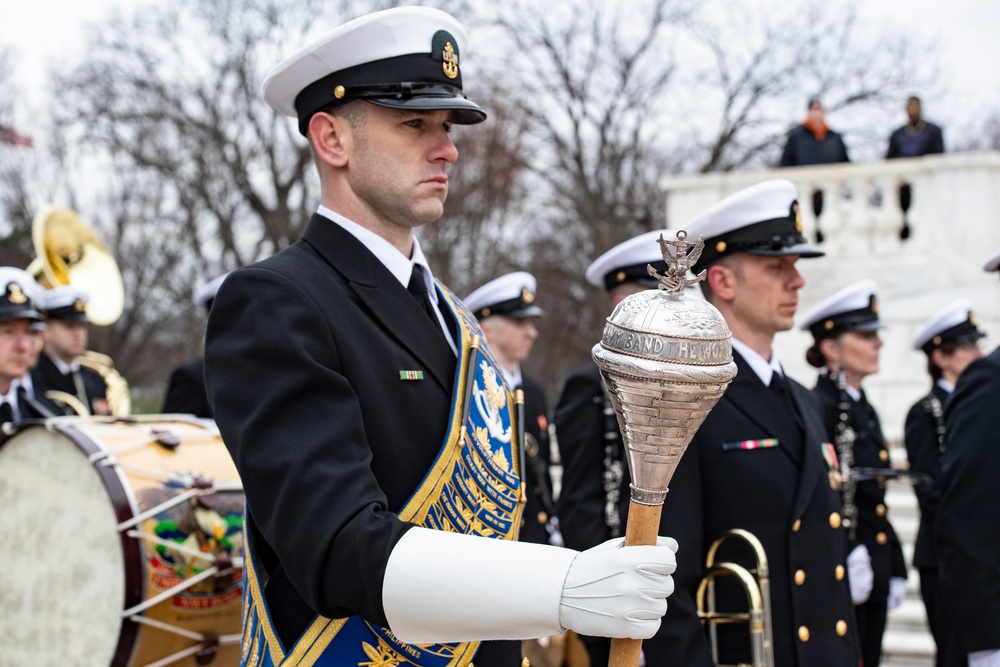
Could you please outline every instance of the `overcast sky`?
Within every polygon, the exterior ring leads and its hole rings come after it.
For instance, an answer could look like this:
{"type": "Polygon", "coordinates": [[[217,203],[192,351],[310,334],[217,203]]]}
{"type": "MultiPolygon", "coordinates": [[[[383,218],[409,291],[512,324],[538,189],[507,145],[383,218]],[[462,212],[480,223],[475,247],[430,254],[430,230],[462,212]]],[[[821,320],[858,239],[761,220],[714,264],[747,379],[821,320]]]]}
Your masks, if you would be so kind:
{"type": "MultiPolygon", "coordinates": [[[[1000,42],[995,35],[1000,22],[1000,2],[992,0],[866,0],[861,3],[862,28],[876,37],[883,28],[901,31],[918,38],[920,44],[936,40],[941,92],[938,99],[923,92],[925,115],[930,119],[939,122],[956,134],[981,123],[981,116],[1000,107],[1000,42]]],[[[43,76],[47,65],[71,64],[83,57],[83,25],[90,21],[99,21],[113,6],[132,7],[141,6],[142,0],[33,0],[22,2],[4,0],[3,20],[0,24],[0,45],[13,47],[20,55],[17,81],[29,104],[19,105],[18,121],[23,123],[42,98],[36,82],[43,76]]],[[[760,0],[743,0],[752,6],[760,0]]],[[[170,0],[143,0],[147,3],[170,0]]],[[[901,107],[900,122],[904,118],[901,107]]]]}

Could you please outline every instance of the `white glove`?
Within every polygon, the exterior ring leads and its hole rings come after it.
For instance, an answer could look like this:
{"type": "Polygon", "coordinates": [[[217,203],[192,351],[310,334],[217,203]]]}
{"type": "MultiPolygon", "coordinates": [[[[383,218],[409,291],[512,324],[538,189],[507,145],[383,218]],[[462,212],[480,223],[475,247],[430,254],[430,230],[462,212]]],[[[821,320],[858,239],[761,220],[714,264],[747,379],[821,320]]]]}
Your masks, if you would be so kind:
{"type": "Polygon", "coordinates": [[[382,592],[383,608],[392,633],[402,641],[415,644],[505,639],[526,639],[558,634],[565,628],[584,634],[644,638],[654,635],[666,607],[664,599],[673,589],[676,541],[661,537],[658,546],[622,547],[622,538],[583,552],[546,545],[507,541],[413,527],[399,540],[388,558],[382,592]]]}
{"type": "Polygon", "coordinates": [[[979,651],[968,654],[968,659],[969,667],[1000,667],[1000,649],[992,649],[990,650],[979,651]]]}
{"type": "Polygon", "coordinates": [[[887,601],[888,610],[895,609],[901,605],[905,597],[906,579],[899,577],[891,577],[889,580],[889,589],[887,601]]]}
{"type": "Polygon", "coordinates": [[[583,635],[640,639],[648,639],[656,633],[667,608],[666,598],[675,590],[671,575],[676,569],[675,553],[679,545],[672,538],[658,537],[656,546],[624,547],[624,538],[613,539],[579,554],[572,563],[563,588],[560,606],[560,625],[583,635]]]}
{"type": "Polygon", "coordinates": [[[860,544],[851,551],[847,558],[848,573],[850,589],[853,605],[861,605],[869,599],[874,584],[874,575],[869,552],[864,544],[860,544]]]}

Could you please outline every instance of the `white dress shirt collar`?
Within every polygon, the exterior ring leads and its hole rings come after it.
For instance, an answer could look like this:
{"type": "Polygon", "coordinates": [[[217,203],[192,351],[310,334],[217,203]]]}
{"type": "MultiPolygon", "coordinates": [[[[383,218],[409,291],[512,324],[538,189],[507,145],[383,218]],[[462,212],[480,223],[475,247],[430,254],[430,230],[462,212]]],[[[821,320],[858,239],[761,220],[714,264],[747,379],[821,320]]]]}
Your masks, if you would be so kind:
{"type": "Polygon", "coordinates": [[[392,244],[372,231],[321,205],[318,210],[319,214],[330,219],[360,241],[392,274],[404,287],[408,286],[414,263],[419,264],[423,267],[425,280],[432,302],[437,304],[438,296],[434,288],[433,275],[417,238],[413,239],[412,258],[407,258],[392,244]]]}
{"type": "Polygon", "coordinates": [[[769,386],[773,374],[776,373],[781,377],[785,376],[773,347],[770,353],[770,360],[765,359],[756,351],[735,338],[731,339],[733,348],[739,353],[755,373],[761,380],[765,386],[769,386]]]}

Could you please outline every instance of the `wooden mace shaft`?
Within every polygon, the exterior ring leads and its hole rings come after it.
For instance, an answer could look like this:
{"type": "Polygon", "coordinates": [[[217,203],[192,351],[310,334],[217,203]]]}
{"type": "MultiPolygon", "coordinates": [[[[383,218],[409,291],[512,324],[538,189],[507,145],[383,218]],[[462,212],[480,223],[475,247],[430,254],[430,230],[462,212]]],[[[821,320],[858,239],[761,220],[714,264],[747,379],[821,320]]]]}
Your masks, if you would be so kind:
{"type": "MultiPolygon", "coordinates": [[[[636,503],[635,500],[630,500],[628,520],[626,527],[625,546],[655,545],[657,540],[662,510],[662,505],[653,506],[636,503]]],[[[639,663],[642,640],[636,639],[614,638],[611,644],[609,667],[637,667],[639,663]]]]}

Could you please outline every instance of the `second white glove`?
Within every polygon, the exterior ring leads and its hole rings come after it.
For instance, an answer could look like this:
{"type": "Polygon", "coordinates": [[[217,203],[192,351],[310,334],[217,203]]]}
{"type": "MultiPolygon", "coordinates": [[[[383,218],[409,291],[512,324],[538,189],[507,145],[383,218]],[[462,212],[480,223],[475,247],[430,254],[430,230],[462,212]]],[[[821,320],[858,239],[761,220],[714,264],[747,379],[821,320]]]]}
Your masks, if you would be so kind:
{"type": "Polygon", "coordinates": [[[870,553],[864,544],[860,544],[851,551],[847,558],[848,573],[851,596],[854,605],[861,605],[869,599],[874,583],[874,575],[871,563],[870,553]]]}
{"type": "Polygon", "coordinates": [[[899,577],[891,577],[889,580],[889,589],[887,601],[888,610],[895,609],[901,605],[905,597],[906,579],[899,577]]]}

